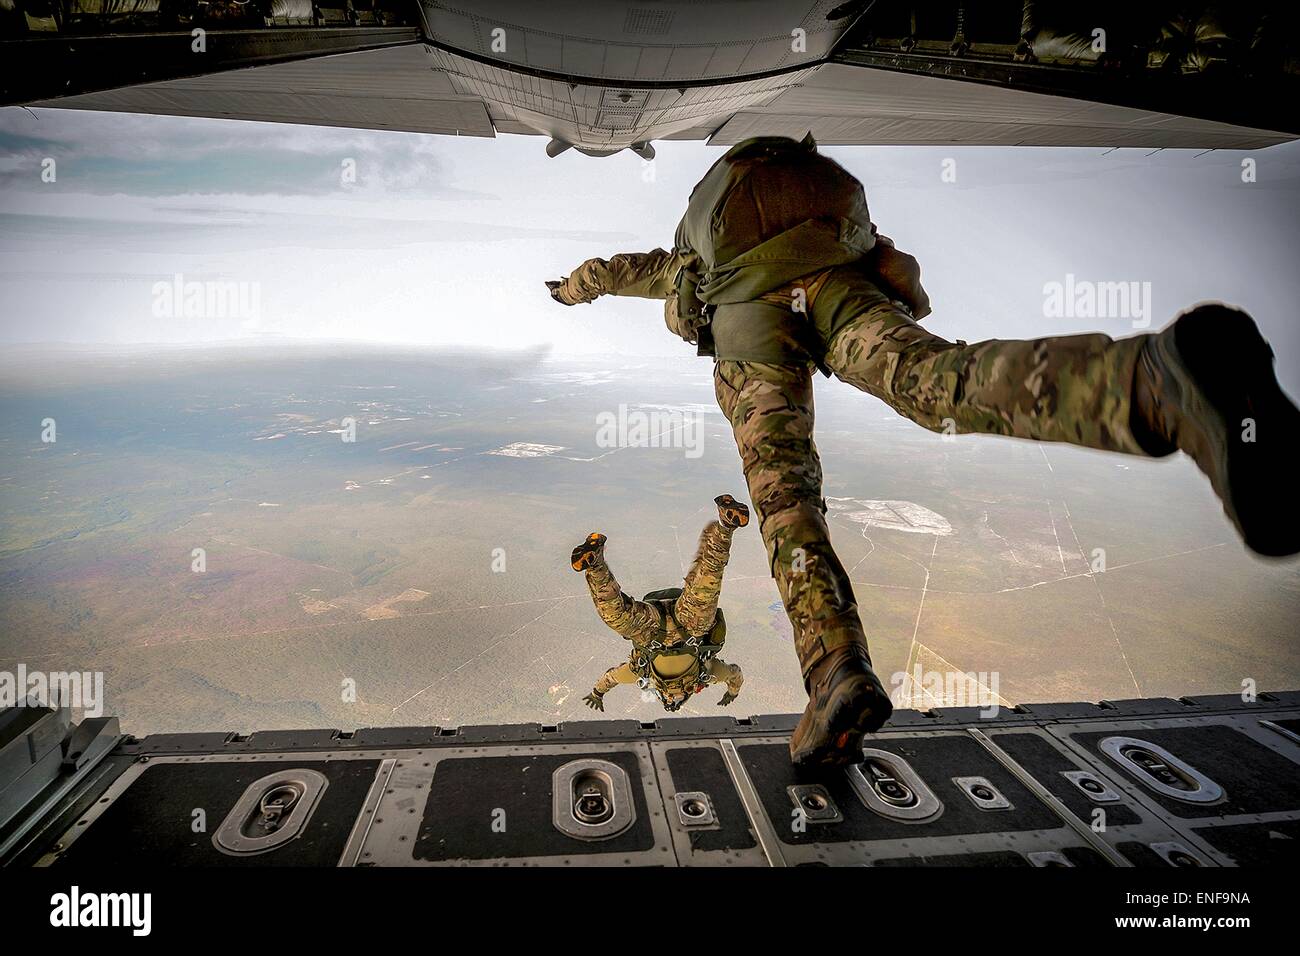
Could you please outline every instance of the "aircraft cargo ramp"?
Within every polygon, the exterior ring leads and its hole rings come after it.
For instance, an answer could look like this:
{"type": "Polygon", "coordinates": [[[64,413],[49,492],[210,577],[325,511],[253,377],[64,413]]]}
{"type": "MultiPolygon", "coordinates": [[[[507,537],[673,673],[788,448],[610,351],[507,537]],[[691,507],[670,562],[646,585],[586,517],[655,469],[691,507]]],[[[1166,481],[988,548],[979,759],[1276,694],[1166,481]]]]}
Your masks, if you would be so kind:
{"type": "Polygon", "coordinates": [[[115,717],[71,724],[64,710],[13,708],[0,715],[0,858],[8,865],[266,866],[599,865],[636,866],[1252,866],[1300,861],[1300,692],[1237,696],[1029,705],[984,716],[977,709],[899,711],[883,731],[866,739],[862,765],[803,780],[790,770],[786,744],[797,717],[582,721],[556,726],[521,725],[326,730],[120,736],[115,717]]]}

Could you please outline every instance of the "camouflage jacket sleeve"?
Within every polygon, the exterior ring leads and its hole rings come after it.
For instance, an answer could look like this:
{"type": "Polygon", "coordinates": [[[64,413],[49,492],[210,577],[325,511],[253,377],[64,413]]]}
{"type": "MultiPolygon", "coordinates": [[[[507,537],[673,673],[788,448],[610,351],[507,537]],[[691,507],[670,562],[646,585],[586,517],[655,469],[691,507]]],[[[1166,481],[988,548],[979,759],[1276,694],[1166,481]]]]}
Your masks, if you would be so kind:
{"type": "Polygon", "coordinates": [[[662,249],[656,249],[650,252],[619,254],[608,260],[594,258],[586,261],[563,281],[556,293],[557,297],[567,304],[588,303],[602,295],[630,296],[654,299],[667,299],[674,290],[674,279],[685,257],[662,249]]]}
{"type": "Polygon", "coordinates": [[[635,683],[638,678],[627,661],[622,664],[608,669],[598,680],[594,686],[593,691],[598,695],[603,695],[619,684],[635,683]]]}
{"type": "Polygon", "coordinates": [[[743,676],[740,666],[729,664],[719,658],[714,658],[709,662],[708,673],[713,682],[727,683],[728,691],[734,696],[738,694],[743,683],[743,676]]]}

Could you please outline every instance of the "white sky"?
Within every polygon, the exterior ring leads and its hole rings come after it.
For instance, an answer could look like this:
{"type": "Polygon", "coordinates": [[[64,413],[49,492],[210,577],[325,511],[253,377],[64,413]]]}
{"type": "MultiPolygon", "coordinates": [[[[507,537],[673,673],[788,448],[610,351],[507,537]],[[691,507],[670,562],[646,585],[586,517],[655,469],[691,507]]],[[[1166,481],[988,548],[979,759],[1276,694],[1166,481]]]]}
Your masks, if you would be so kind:
{"type": "MultiPolygon", "coordinates": [[[[669,245],[690,189],[722,150],[699,143],[659,142],[652,167],[630,153],[597,160],[571,152],[548,160],[541,137],[460,138],[179,118],[10,108],[0,114],[0,343],[196,343],[238,339],[343,339],[433,345],[514,346],[550,344],[557,353],[690,354],[664,329],[658,303],[610,299],[569,310],[550,302],[542,284],[588,257],[669,245]],[[189,279],[258,283],[259,317],[156,317],[153,285],[178,273],[189,279]],[[355,159],[359,182],[345,186],[339,176],[345,159],[355,159]],[[44,159],[55,159],[56,182],[41,182],[44,159]]],[[[920,258],[936,313],[926,324],[950,338],[1024,337],[1096,329],[1119,335],[1133,331],[1129,319],[1050,318],[1044,311],[1043,285],[1072,273],[1081,280],[1151,282],[1155,327],[1198,299],[1221,298],[1252,310],[1276,345],[1283,378],[1296,389],[1300,339],[1295,320],[1300,278],[1295,267],[1300,216],[1300,147],[1290,145],[1252,152],[1002,148],[830,148],[826,150],[863,180],[878,227],[920,258]],[[1257,183],[1241,182],[1242,158],[1257,161],[1257,183]],[[955,158],[956,183],[941,181],[942,163],[955,158]]]]}

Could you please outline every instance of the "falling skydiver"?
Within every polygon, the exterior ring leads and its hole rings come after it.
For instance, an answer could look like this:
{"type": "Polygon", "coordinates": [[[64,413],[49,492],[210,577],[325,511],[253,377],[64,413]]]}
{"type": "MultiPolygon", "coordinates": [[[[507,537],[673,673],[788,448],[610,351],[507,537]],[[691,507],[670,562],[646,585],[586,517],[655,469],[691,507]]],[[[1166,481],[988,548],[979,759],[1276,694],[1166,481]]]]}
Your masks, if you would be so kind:
{"type": "Polygon", "coordinates": [[[584,572],[597,611],[608,626],[633,644],[628,661],[607,670],[584,701],[593,709],[604,711],[604,695],[619,684],[639,683],[643,689],[654,693],[670,713],[681,708],[691,696],[713,683],[725,683],[728,689],[718,703],[724,707],[735,700],[744,681],[741,669],[718,658],[726,633],[725,617],[717,606],[734,530],[749,523],[749,508],[728,494],[715,499],[720,518],[704,527],[694,560],[681,587],[652,592],[639,601],[624,594],[604,558],[605,535],[593,532],[570,555],[574,570],[584,572]]]}

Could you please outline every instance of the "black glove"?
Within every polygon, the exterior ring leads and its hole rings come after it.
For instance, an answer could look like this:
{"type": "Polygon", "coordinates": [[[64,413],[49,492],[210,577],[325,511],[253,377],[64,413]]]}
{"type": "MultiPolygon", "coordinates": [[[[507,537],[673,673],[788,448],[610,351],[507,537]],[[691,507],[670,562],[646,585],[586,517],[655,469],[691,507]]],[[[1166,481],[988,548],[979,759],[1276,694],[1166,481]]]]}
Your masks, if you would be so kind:
{"type": "Polygon", "coordinates": [[[727,691],[718,703],[718,706],[727,706],[733,702],[737,698],[737,694],[730,691],[727,691]]]}
{"type": "Polygon", "coordinates": [[[594,691],[584,698],[584,702],[592,709],[598,711],[604,712],[603,699],[603,695],[593,690],[594,691]]]}

